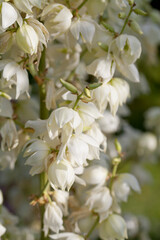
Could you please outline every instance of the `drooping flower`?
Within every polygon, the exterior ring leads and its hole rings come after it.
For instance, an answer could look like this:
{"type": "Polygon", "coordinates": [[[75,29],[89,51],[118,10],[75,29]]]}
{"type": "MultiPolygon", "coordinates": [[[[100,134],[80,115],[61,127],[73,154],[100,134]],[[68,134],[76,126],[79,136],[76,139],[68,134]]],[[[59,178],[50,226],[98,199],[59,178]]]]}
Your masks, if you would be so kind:
{"type": "Polygon", "coordinates": [[[124,220],[121,216],[115,214],[111,214],[106,220],[101,223],[99,227],[99,231],[100,237],[104,240],[113,239],[122,240],[127,239],[127,226],[124,220]]]}
{"type": "Polygon", "coordinates": [[[58,233],[59,231],[64,229],[63,224],[63,215],[61,210],[55,202],[52,202],[47,204],[45,210],[43,222],[44,224],[43,232],[44,231],[46,237],[48,235],[49,229],[53,231],[54,232],[58,233]]]}

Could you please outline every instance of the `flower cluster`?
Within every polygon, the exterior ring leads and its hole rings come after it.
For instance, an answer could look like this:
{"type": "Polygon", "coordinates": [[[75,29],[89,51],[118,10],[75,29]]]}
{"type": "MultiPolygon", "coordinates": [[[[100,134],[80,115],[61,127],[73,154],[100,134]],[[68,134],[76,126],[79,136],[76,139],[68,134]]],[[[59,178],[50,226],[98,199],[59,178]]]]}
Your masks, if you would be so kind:
{"type": "MultiPolygon", "coordinates": [[[[138,8],[139,3],[135,3],[134,0],[117,0],[113,1],[101,0],[60,0],[54,1],[40,0],[14,0],[12,1],[0,1],[0,69],[1,73],[0,90],[0,134],[1,138],[0,165],[1,169],[9,168],[14,169],[16,161],[20,154],[25,158],[25,165],[30,166],[30,175],[40,175],[40,193],[33,197],[31,205],[38,205],[41,209],[41,240],[49,236],[51,239],[78,240],[88,240],[96,228],[101,239],[120,240],[127,238],[127,225],[123,217],[120,204],[122,201],[126,202],[131,189],[140,193],[140,187],[138,182],[132,174],[118,172],[118,167],[123,159],[123,152],[119,142],[123,142],[123,137],[115,140],[113,154],[106,151],[111,151],[110,142],[114,143],[111,135],[120,128],[121,121],[117,113],[130,96],[130,81],[136,83],[140,81],[140,76],[135,62],[140,58],[142,50],[140,38],[132,35],[133,31],[141,36],[142,31],[135,17],[147,15],[144,11],[138,8]],[[108,163],[105,159],[106,155],[110,159],[108,163]]],[[[12,239],[12,228],[17,229],[15,226],[17,222],[11,214],[6,214],[11,219],[12,227],[8,226],[5,220],[6,210],[3,206],[0,210],[0,239],[3,234],[8,239],[12,239]]],[[[139,155],[143,154],[147,143],[143,140],[152,139],[151,135],[144,135],[139,140],[139,155]]],[[[26,229],[21,235],[17,232],[18,239],[34,239],[34,234],[26,229]]],[[[156,148],[156,140],[150,148],[151,151],[156,148]]],[[[4,201],[0,190],[0,205],[4,201]]]]}

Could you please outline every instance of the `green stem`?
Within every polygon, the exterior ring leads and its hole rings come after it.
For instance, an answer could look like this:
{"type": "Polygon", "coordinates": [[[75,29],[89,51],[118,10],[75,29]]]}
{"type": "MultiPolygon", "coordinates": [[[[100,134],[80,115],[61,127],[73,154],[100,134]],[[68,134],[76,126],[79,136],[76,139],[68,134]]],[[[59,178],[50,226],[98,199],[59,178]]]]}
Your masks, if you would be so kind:
{"type": "Polygon", "coordinates": [[[127,17],[126,18],[123,26],[119,35],[121,35],[123,32],[127,24],[128,24],[129,18],[132,12],[134,7],[135,7],[135,4],[133,4],[130,8],[130,10],[127,17]]]}
{"type": "Polygon", "coordinates": [[[74,105],[73,108],[75,110],[80,99],[83,93],[79,94],[81,95],[78,95],[74,105]]]}
{"type": "Polygon", "coordinates": [[[97,218],[89,231],[85,238],[85,240],[87,240],[90,236],[96,227],[99,221],[99,217],[97,217],[97,218]]]}
{"type": "Polygon", "coordinates": [[[85,4],[88,0],[84,0],[77,8],[73,10],[73,15],[75,15],[76,11],[80,10],[85,4]]]}

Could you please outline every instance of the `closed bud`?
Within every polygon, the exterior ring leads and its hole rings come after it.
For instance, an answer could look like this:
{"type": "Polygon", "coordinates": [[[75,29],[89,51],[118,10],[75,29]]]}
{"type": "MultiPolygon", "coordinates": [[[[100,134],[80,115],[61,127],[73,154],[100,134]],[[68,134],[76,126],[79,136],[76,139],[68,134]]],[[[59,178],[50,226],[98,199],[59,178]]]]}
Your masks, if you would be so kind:
{"type": "Polygon", "coordinates": [[[134,9],[134,12],[138,15],[147,16],[148,14],[148,13],[140,9],[136,9],[138,8],[134,9]]]}
{"type": "Polygon", "coordinates": [[[115,146],[118,153],[121,153],[122,149],[121,145],[117,139],[115,139],[115,146]]]}
{"type": "Polygon", "coordinates": [[[119,18],[121,19],[125,19],[126,17],[126,13],[124,12],[120,12],[118,15],[119,18]]]}
{"type": "Polygon", "coordinates": [[[16,34],[16,38],[18,46],[26,53],[30,54],[32,55],[37,53],[37,51],[39,40],[38,36],[33,28],[27,24],[23,24],[22,27],[19,28],[16,34]]]}
{"type": "Polygon", "coordinates": [[[134,0],[128,0],[129,5],[132,6],[133,6],[134,2],[134,0]]]}
{"type": "Polygon", "coordinates": [[[133,31],[141,35],[142,33],[143,35],[143,33],[139,25],[135,20],[131,20],[129,24],[129,25],[133,31]]]}
{"type": "Polygon", "coordinates": [[[60,79],[60,81],[65,88],[74,94],[77,94],[78,92],[77,88],[73,85],[71,83],[67,82],[62,79],[60,79]]]}
{"type": "Polygon", "coordinates": [[[121,158],[113,158],[112,163],[113,165],[117,165],[121,162],[121,158]]]}
{"type": "Polygon", "coordinates": [[[103,84],[100,82],[96,83],[95,83],[88,85],[88,89],[91,90],[95,89],[101,86],[103,84]]]}
{"type": "Polygon", "coordinates": [[[108,30],[113,33],[115,33],[114,28],[108,24],[103,22],[101,24],[108,30]]]}
{"type": "Polygon", "coordinates": [[[86,97],[91,98],[91,94],[89,89],[88,88],[84,88],[84,92],[85,96],[88,96],[86,97]]]}

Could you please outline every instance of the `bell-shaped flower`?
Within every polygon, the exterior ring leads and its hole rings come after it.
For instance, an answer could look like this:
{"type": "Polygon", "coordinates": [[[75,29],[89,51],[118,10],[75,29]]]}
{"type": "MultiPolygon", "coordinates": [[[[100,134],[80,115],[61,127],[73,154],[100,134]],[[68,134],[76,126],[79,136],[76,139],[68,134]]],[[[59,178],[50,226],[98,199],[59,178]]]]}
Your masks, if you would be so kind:
{"type": "Polygon", "coordinates": [[[12,118],[13,112],[12,106],[10,101],[9,100],[5,98],[0,96],[0,116],[5,117],[12,118]]]}
{"type": "Polygon", "coordinates": [[[75,180],[75,174],[74,170],[71,165],[67,160],[63,160],[58,163],[57,161],[54,161],[49,165],[48,170],[48,178],[52,187],[55,189],[57,189],[59,188],[64,191],[67,187],[68,192],[69,190],[73,184],[75,180]]]}
{"type": "Polygon", "coordinates": [[[110,81],[113,76],[115,72],[116,64],[113,58],[106,56],[108,57],[102,57],[95,60],[89,65],[87,67],[87,73],[92,75],[99,79],[103,79],[108,82],[109,81],[110,81]]]}
{"type": "Polygon", "coordinates": [[[93,123],[89,130],[86,132],[88,136],[90,136],[97,144],[97,146],[93,145],[90,144],[89,147],[89,154],[88,159],[91,160],[95,159],[99,159],[99,155],[100,151],[101,151],[105,152],[107,147],[107,140],[105,136],[101,131],[99,126],[96,122],[94,123],[93,123]]]}
{"type": "Polygon", "coordinates": [[[123,240],[128,238],[127,235],[127,226],[124,220],[121,216],[114,214],[112,214],[104,221],[99,225],[99,234],[101,239],[106,240],[110,239],[123,240]]]}
{"type": "Polygon", "coordinates": [[[64,33],[68,30],[71,24],[72,14],[70,10],[65,6],[61,4],[56,3],[52,3],[45,7],[41,15],[42,19],[43,21],[44,19],[44,24],[45,26],[53,37],[55,38],[64,33]]]}
{"type": "Polygon", "coordinates": [[[22,94],[26,92],[28,95],[29,85],[29,81],[28,74],[25,68],[24,70],[20,65],[13,61],[7,60],[7,62],[6,63],[4,59],[3,61],[2,59],[1,64],[4,65],[4,71],[3,69],[2,77],[8,81],[11,85],[14,84],[16,85],[16,99],[22,94]],[[3,63],[4,61],[4,64],[3,63]]]}
{"type": "Polygon", "coordinates": [[[93,17],[95,18],[99,16],[99,15],[103,15],[103,13],[105,9],[108,2],[108,0],[90,0],[88,1],[87,1],[86,5],[88,14],[93,17]]]}
{"type": "Polygon", "coordinates": [[[46,170],[48,161],[51,156],[50,153],[50,147],[45,141],[38,139],[34,139],[28,142],[25,150],[24,157],[27,157],[25,164],[31,166],[30,174],[33,176],[33,175],[38,174],[46,170]]]}
{"type": "Polygon", "coordinates": [[[30,3],[35,1],[27,0],[22,0],[24,1],[18,0],[14,0],[14,3],[15,5],[20,11],[30,14],[32,13],[32,9],[33,5],[30,3]]]}
{"type": "Polygon", "coordinates": [[[137,180],[133,175],[125,173],[126,174],[120,174],[115,180],[112,187],[112,190],[114,194],[117,199],[117,201],[124,201],[126,202],[128,198],[129,192],[130,194],[130,189],[132,189],[137,192],[140,192],[140,188],[139,184],[137,180]]]}
{"type": "Polygon", "coordinates": [[[106,134],[110,134],[115,132],[119,129],[120,125],[120,118],[117,116],[113,116],[109,111],[105,111],[103,117],[98,120],[98,122],[102,131],[106,134]]]}
{"type": "Polygon", "coordinates": [[[62,211],[64,216],[67,216],[68,214],[68,205],[69,193],[66,191],[59,190],[55,190],[53,193],[53,195],[52,195],[54,200],[61,209],[62,211]]]}
{"type": "Polygon", "coordinates": [[[94,185],[99,185],[99,186],[104,184],[106,181],[108,174],[108,170],[105,168],[99,165],[94,165],[84,169],[84,174],[83,172],[82,178],[87,184],[94,185]]]}
{"type": "Polygon", "coordinates": [[[121,106],[126,100],[130,93],[128,83],[122,79],[118,78],[113,78],[110,82],[106,83],[105,81],[102,86],[98,87],[98,88],[93,90],[93,96],[95,99],[96,104],[99,110],[102,112],[105,110],[108,104],[109,103],[111,111],[112,114],[115,115],[118,109],[119,105],[121,106]]]}
{"type": "Polygon", "coordinates": [[[49,39],[49,33],[45,26],[39,21],[35,19],[30,17],[31,18],[27,18],[26,21],[30,27],[31,26],[34,29],[38,37],[39,41],[47,47],[47,43],[49,39]]]}
{"type": "Polygon", "coordinates": [[[63,224],[63,215],[61,210],[55,202],[52,202],[47,204],[45,209],[43,222],[44,226],[43,229],[45,236],[47,236],[49,231],[49,229],[53,231],[54,232],[58,233],[59,231],[64,229],[63,224]]]}
{"type": "Polygon", "coordinates": [[[13,24],[14,24],[18,17],[17,11],[15,9],[11,4],[6,2],[2,2],[1,14],[2,16],[2,28],[6,29],[7,28],[11,26],[13,24]]]}
{"type": "Polygon", "coordinates": [[[115,42],[111,48],[113,47],[113,49],[112,50],[114,55],[118,62],[118,59],[116,58],[119,58],[125,63],[129,65],[135,63],[136,60],[140,57],[142,49],[141,48],[141,44],[139,40],[135,37],[130,35],[124,34],[122,34],[116,38],[115,41],[115,42]]]}
{"type": "Polygon", "coordinates": [[[1,238],[3,234],[4,235],[6,231],[6,229],[0,222],[0,236],[1,238]]]}
{"type": "Polygon", "coordinates": [[[76,40],[79,40],[80,35],[81,36],[83,41],[86,43],[87,43],[91,44],[95,33],[95,25],[94,21],[88,18],[77,18],[79,19],[75,19],[72,23],[71,28],[70,26],[70,30],[72,34],[76,40]]]}
{"type": "Polygon", "coordinates": [[[12,149],[16,148],[19,142],[17,130],[15,124],[13,120],[9,119],[8,120],[7,119],[2,127],[1,126],[0,132],[2,139],[1,143],[1,147],[2,151],[8,150],[9,152],[12,149]]]}
{"type": "Polygon", "coordinates": [[[16,35],[16,40],[18,45],[23,52],[24,50],[24,52],[32,55],[37,53],[38,46],[39,40],[39,38],[34,28],[29,25],[25,23],[17,30],[16,35]]]}
{"type": "Polygon", "coordinates": [[[59,135],[61,129],[62,133],[62,142],[65,143],[66,143],[71,136],[74,129],[76,133],[77,132],[82,132],[82,129],[83,127],[81,119],[78,113],[72,109],[70,108],[65,107],[61,107],[52,112],[50,116],[47,121],[47,125],[48,133],[50,138],[53,139],[59,135]]]}
{"type": "Polygon", "coordinates": [[[83,240],[85,239],[81,236],[77,234],[70,232],[65,232],[63,233],[62,233],[50,235],[50,238],[54,239],[65,240],[83,240]]]}
{"type": "Polygon", "coordinates": [[[99,214],[100,218],[100,222],[101,222],[106,218],[108,217],[110,206],[111,208],[112,202],[112,198],[109,189],[107,187],[103,187],[99,186],[95,188],[91,190],[90,189],[89,196],[87,198],[86,204],[89,208],[89,209],[94,211],[95,212],[99,214]]]}

